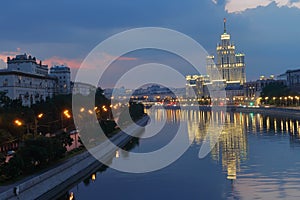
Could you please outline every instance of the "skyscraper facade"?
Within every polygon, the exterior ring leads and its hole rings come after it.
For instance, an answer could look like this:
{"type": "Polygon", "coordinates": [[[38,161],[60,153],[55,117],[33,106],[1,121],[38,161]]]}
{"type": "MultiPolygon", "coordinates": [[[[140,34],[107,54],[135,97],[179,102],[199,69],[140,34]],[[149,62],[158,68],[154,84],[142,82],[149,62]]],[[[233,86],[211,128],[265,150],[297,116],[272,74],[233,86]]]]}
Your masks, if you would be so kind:
{"type": "Polygon", "coordinates": [[[235,46],[230,40],[230,34],[227,33],[226,26],[226,19],[224,19],[224,31],[221,37],[221,43],[217,44],[216,52],[217,50],[216,61],[214,56],[207,56],[207,72],[210,77],[211,81],[218,80],[226,80],[226,82],[240,82],[241,85],[246,82],[245,67],[245,55],[241,53],[235,54],[235,46]]]}

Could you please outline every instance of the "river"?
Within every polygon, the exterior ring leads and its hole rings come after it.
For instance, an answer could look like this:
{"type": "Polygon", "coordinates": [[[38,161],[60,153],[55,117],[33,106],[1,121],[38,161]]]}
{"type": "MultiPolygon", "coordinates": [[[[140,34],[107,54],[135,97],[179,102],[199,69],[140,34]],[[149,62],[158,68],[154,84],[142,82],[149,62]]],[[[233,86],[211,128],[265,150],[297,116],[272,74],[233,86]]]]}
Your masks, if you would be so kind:
{"type": "MultiPolygon", "coordinates": [[[[251,113],[213,112],[190,110],[147,110],[148,113],[156,123],[164,122],[165,124],[161,131],[153,137],[134,140],[130,143],[128,149],[133,152],[138,153],[150,152],[164,147],[174,136],[180,122],[184,121],[187,125],[186,133],[191,143],[186,152],[177,160],[168,166],[159,170],[147,173],[131,173],[121,172],[114,169],[103,167],[92,174],[83,181],[78,183],[72,189],[66,189],[65,194],[58,199],[68,199],[71,192],[75,200],[88,199],[141,199],[145,200],[162,199],[280,199],[300,199],[300,136],[299,121],[286,118],[266,116],[251,113]],[[207,133],[208,127],[211,121],[222,124],[222,131],[217,142],[207,156],[201,159],[197,156],[207,133]]],[[[116,155],[112,162],[117,159],[125,159],[130,157],[130,153],[124,154],[116,152],[116,155]]]]}

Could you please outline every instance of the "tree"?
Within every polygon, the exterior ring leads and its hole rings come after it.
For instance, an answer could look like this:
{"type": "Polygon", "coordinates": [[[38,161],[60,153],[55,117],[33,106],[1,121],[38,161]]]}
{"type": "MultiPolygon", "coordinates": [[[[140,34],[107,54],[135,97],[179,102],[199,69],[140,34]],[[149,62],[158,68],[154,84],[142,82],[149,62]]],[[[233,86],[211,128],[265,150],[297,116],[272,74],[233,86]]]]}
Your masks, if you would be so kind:
{"type": "Polygon", "coordinates": [[[261,93],[261,96],[264,97],[277,97],[293,95],[289,88],[285,85],[281,83],[275,82],[273,82],[264,87],[261,93]]]}
{"type": "Polygon", "coordinates": [[[1,174],[5,176],[7,180],[8,179],[11,179],[17,177],[22,174],[24,166],[23,160],[19,155],[15,154],[9,161],[9,162],[2,165],[1,166],[0,170],[1,174]]]}
{"type": "Polygon", "coordinates": [[[0,144],[2,144],[14,139],[12,135],[6,130],[4,129],[0,129],[0,144]]]}

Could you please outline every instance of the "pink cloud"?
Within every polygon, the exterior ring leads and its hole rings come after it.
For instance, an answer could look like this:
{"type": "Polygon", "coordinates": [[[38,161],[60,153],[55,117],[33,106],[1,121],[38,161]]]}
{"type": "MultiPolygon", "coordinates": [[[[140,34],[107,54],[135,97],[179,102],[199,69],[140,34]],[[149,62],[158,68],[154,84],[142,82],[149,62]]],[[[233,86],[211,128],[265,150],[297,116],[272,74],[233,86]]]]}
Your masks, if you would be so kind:
{"type": "MultiPolygon", "coordinates": [[[[71,68],[76,68],[76,69],[80,68],[81,64],[83,60],[79,59],[74,59],[58,57],[59,56],[54,56],[52,57],[47,59],[42,62],[44,63],[50,66],[50,67],[54,65],[65,65],[71,68]]],[[[122,56],[117,58],[116,59],[116,60],[123,61],[134,61],[138,59],[134,57],[130,57],[122,56]]],[[[98,65],[101,61],[105,63],[105,60],[107,60],[107,58],[114,58],[114,56],[108,54],[104,54],[104,60],[97,60],[98,65]]]]}
{"type": "Polygon", "coordinates": [[[0,52],[0,60],[1,60],[6,63],[7,59],[7,57],[14,57],[16,55],[20,54],[21,47],[20,49],[18,46],[17,51],[12,51],[0,52]]]}
{"type": "Polygon", "coordinates": [[[62,58],[64,57],[53,56],[53,57],[45,59],[43,62],[43,63],[48,65],[50,67],[54,65],[65,65],[71,68],[78,68],[76,69],[80,68],[80,67],[82,60],[80,59],[62,58]]]}
{"type": "MultiPolygon", "coordinates": [[[[46,64],[50,67],[54,65],[65,65],[71,68],[75,69],[79,69],[83,60],[84,59],[72,58],[66,58],[58,56],[54,56],[41,61],[44,63],[42,64],[46,64]]],[[[123,61],[133,61],[138,60],[138,58],[132,57],[128,57],[124,56],[118,57],[105,53],[103,53],[102,56],[102,58],[96,60],[94,64],[105,63],[106,63],[106,60],[111,60],[112,58],[116,60],[123,61]]],[[[17,48],[17,51],[14,51],[0,52],[0,60],[2,60],[5,64],[7,60],[7,57],[14,57],[19,54],[24,54],[20,52],[21,50],[21,48],[17,48]]],[[[91,66],[90,66],[90,67],[94,68],[91,66]]]]}
{"type": "Polygon", "coordinates": [[[126,61],[130,61],[139,60],[137,58],[133,57],[127,57],[123,56],[121,58],[120,56],[117,60],[126,61]]]}

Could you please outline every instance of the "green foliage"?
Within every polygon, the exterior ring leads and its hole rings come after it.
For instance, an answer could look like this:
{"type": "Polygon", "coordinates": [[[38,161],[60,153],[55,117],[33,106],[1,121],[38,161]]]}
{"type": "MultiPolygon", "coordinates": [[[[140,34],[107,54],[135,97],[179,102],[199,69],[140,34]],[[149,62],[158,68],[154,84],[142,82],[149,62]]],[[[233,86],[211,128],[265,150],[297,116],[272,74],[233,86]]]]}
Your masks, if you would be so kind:
{"type": "Polygon", "coordinates": [[[100,125],[104,133],[107,134],[111,133],[115,131],[115,127],[118,125],[114,122],[116,121],[110,120],[102,120],[101,122],[100,120],[100,125]]]}
{"type": "Polygon", "coordinates": [[[143,116],[144,116],[145,112],[144,114],[144,108],[143,104],[139,103],[131,103],[129,108],[129,112],[133,120],[134,121],[135,121],[139,119],[143,116]]]}
{"type": "Polygon", "coordinates": [[[0,165],[5,162],[6,158],[5,154],[0,152],[0,165]]]}
{"type": "Polygon", "coordinates": [[[39,137],[35,139],[30,139],[26,140],[20,150],[18,150],[14,157],[10,159],[8,163],[4,163],[4,164],[0,166],[0,171],[2,175],[9,179],[14,178],[18,176],[23,172],[32,172],[37,168],[41,166],[45,166],[51,162],[56,160],[64,156],[66,151],[65,143],[61,139],[61,137],[39,137]]]}
{"type": "Polygon", "coordinates": [[[118,124],[122,125],[126,125],[131,121],[129,120],[135,121],[139,119],[143,116],[145,115],[144,110],[144,105],[140,103],[130,103],[129,108],[129,114],[131,118],[132,119],[128,119],[128,112],[126,107],[122,108],[121,113],[119,117],[118,124]]]}
{"type": "Polygon", "coordinates": [[[24,144],[24,147],[19,150],[20,154],[23,159],[27,169],[28,168],[46,164],[51,161],[55,160],[62,157],[66,151],[64,144],[60,139],[56,137],[52,138],[46,137],[38,137],[40,138],[26,140],[24,144]]]}
{"type": "Polygon", "coordinates": [[[61,133],[56,136],[57,140],[59,140],[61,144],[63,144],[64,147],[69,146],[71,146],[73,142],[73,140],[68,133],[64,132],[61,133]]]}
{"type": "Polygon", "coordinates": [[[1,174],[7,179],[10,179],[15,178],[22,174],[24,166],[24,164],[23,160],[19,155],[15,154],[10,160],[9,162],[2,165],[1,164],[0,170],[1,174]]]}
{"type": "Polygon", "coordinates": [[[289,88],[285,85],[281,84],[283,83],[274,82],[269,84],[265,87],[263,89],[261,95],[263,97],[277,97],[293,95],[289,88]]]}
{"type": "Polygon", "coordinates": [[[13,140],[13,136],[6,130],[4,129],[0,129],[0,144],[2,144],[9,141],[13,140]]]}
{"type": "MultiPolygon", "coordinates": [[[[36,104],[31,107],[22,107],[20,100],[10,100],[5,93],[0,92],[0,143],[13,139],[20,138],[25,139],[20,148],[9,162],[3,164],[5,156],[0,157],[1,161],[0,168],[0,174],[9,179],[16,177],[23,173],[34,172],[36,168],[47,165],[64,156],[66,151],[66,146],[71,145],[73,141],[69,134],[64,132],[54,137],[35,136],[35,138],[29,137],[33,134],[24,134],[28,132],[33,133],[37,126],[38,132],[47,133],[54,133],[62,129],[62,112],[67,109],[71,114],[72,106],[72,95],[58,95],[51,99],[36,104]],[[13,123],[17,118],[23,123],[20,127],[13,123]],[[39,112],[44,114],[42,118],[36,119],[39,112]]],[[[111,116],[110,100],[104,97],[102,88],[98,88],[95,92],[90,94],[88,98],[81,95],[77,95],[82,101],[83,106],[91,96],[95,98],[95,105],[100,109],[97,114],[99,122],[95,119],[90,119],[92,114],[85,112],[83,115],[84,125],[88,127],[91,133],[85,132],[83,127],[81,131],[85,133],[87,140],[96,143],[102,140],[102,136],[96,134],[100,124],[106,134],[115,132],[116,123],[112,120],[108,120],[111,116]]],[[[129,109],[130,114],[133,120],[141,118],[144,114],[144,108],[142,104],[131,103],[129,109]]],[[[64,127],[75,128],[73,120],[65,117],[63,123],[64,127]]],[[[95,109],[93,108],[85,108],[86,111],[95,109]]]]}

